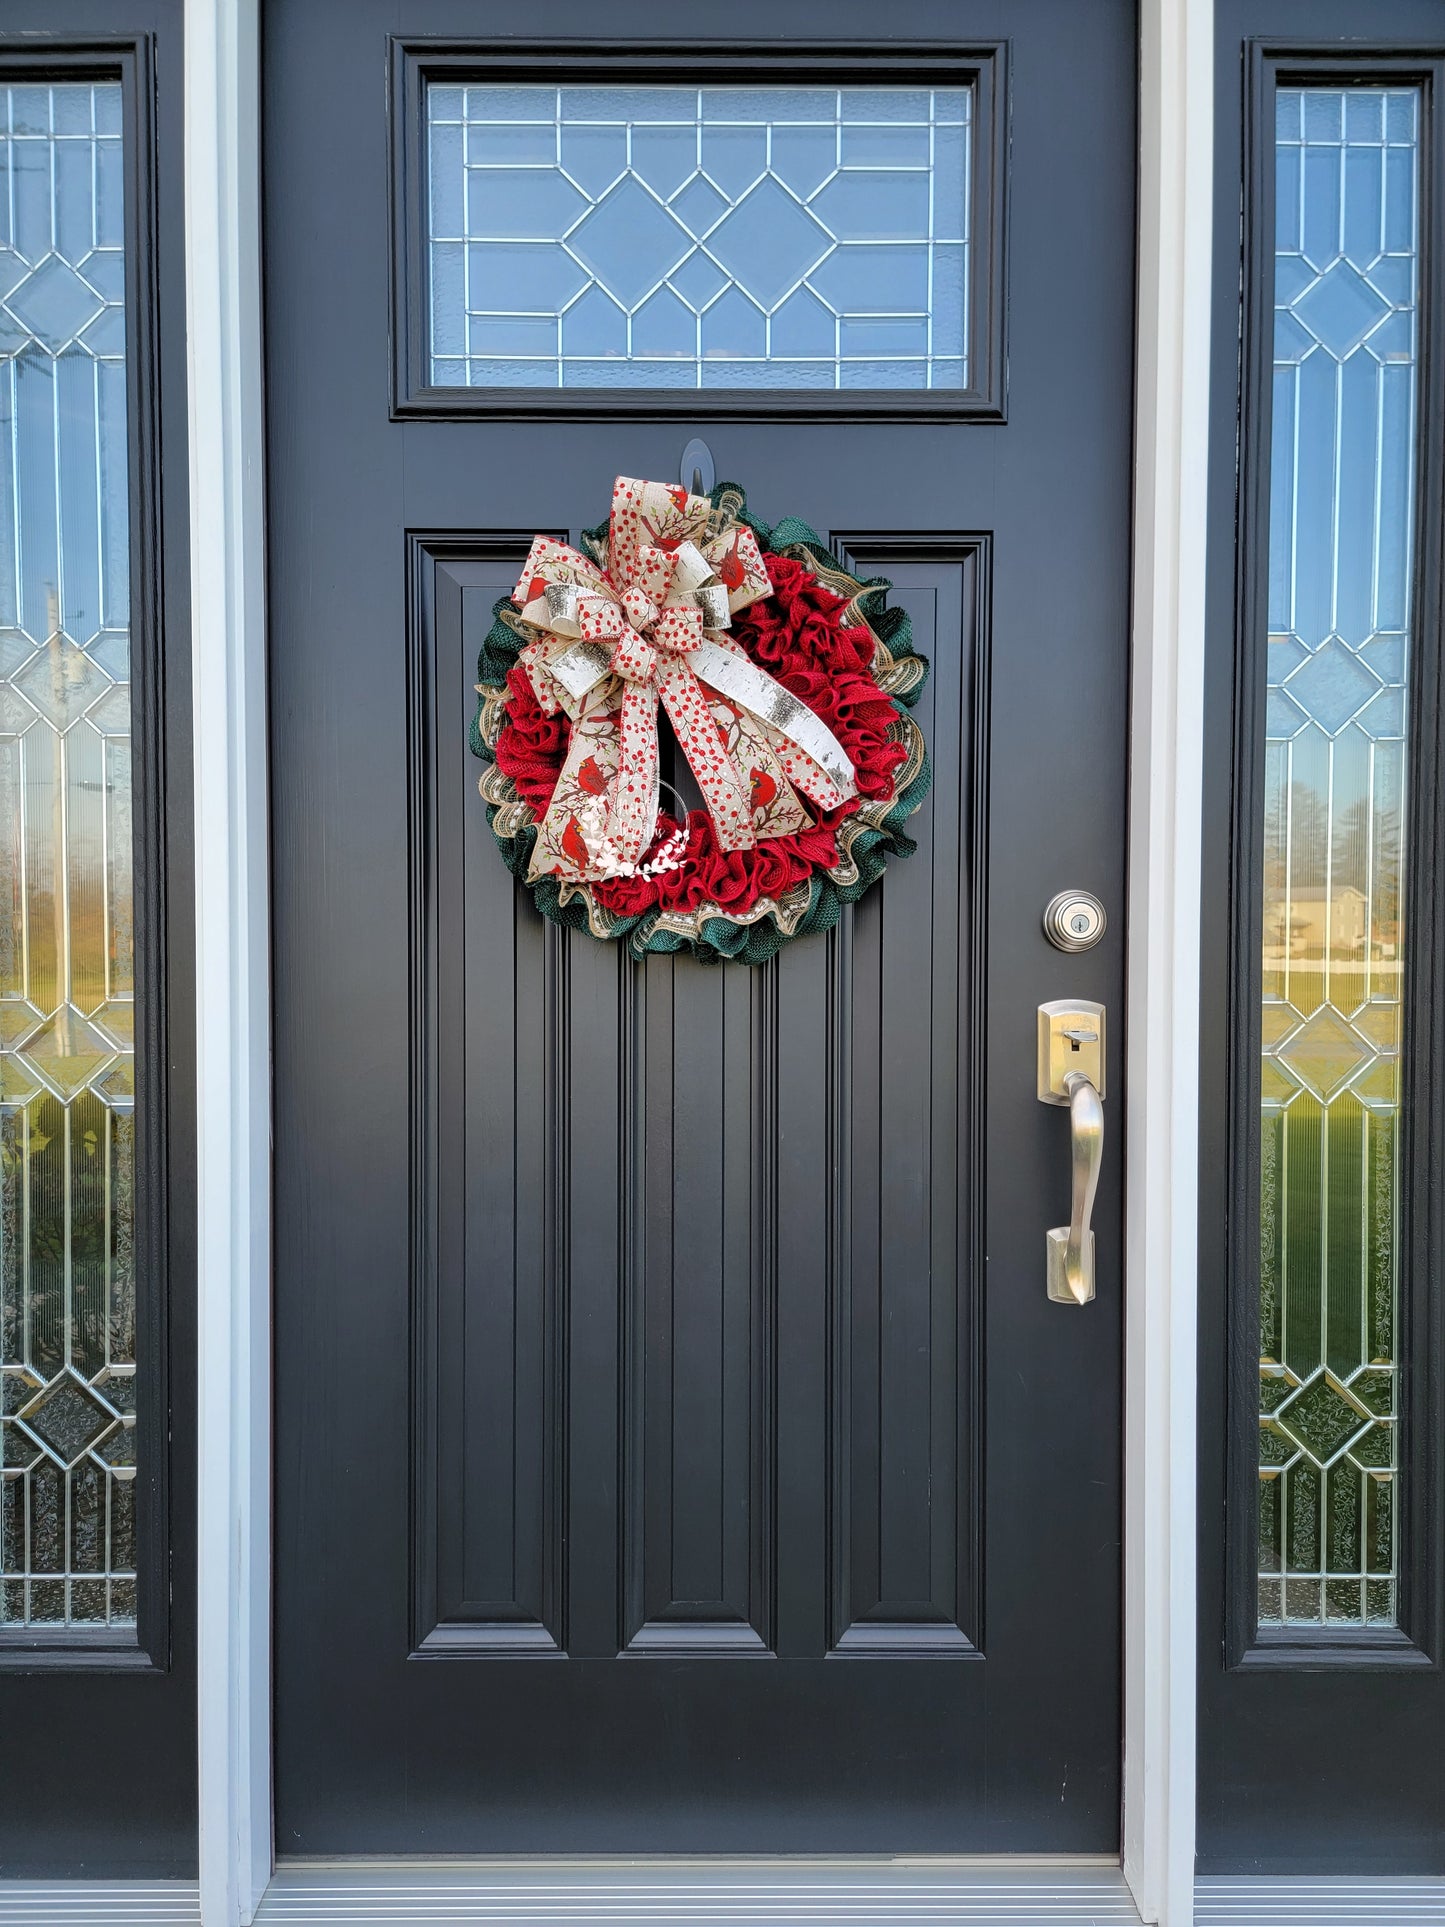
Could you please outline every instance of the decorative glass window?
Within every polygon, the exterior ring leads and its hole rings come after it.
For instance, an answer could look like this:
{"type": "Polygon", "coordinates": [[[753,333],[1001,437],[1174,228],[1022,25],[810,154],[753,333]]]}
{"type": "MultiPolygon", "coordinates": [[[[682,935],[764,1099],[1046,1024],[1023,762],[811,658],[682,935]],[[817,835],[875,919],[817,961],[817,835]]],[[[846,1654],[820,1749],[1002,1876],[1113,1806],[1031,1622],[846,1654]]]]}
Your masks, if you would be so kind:
{"type": "Polygon", "coordinates": [[[436,387],[960,390],[968,384],[972,88],[466,85],[427,84],[429,370],[436,387]]]}
{"type": "Polygon", "coordinates": [[[133,969],[129,659],[130,590],[121,85],[89,82],[0,86],[0,1390],[3,1532],[0,1536],[0,1625],[88,1627],[133,1623],[136,1614],[133,969]]]}
{"type": "Polygon", "coordinates": [[[1259,1617],[1261,1625],[1391,1626],[1396,1614],[1400,1072],[1407,763],[1406,718],[1414,619],[1411,603],[1417,398],[1419,93],[1415,87],[1290,86],[1278,92],[1274,382],[1270,504],[1268,688],[1265,798],[1261,1159],[1259,1617]]]}

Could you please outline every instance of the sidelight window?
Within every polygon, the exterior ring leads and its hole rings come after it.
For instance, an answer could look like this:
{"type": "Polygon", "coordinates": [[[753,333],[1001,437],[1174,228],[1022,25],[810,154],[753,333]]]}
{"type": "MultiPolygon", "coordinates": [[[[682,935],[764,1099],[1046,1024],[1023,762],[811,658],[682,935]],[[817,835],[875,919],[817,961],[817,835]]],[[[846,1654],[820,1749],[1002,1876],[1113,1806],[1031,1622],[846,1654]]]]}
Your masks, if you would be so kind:
{"type": "Polygon", "coordinates": [[[1402,1033],[1411,945],[1408,735],[1416,644],[1413,590],[1419,342],[1419,87],[1280,86],[1274,135],[1274,360],[1269,479],[1267,687],[1262,812],[1262,1017],[1259,1103],[1259,1325],[1258,1618],[1262,1627],[1391,1627],[1397,1616],[1399,1493],[1402,1033]]]}
{"type": "Polygon", "coordinates": [[[71,1628],[129,1625],[136,1619],[136,1223],[130,650],[131,605],[122,86],[115,80],[0,85],[0,1312],[1,1458],[0,1627],[71,1628]]]}

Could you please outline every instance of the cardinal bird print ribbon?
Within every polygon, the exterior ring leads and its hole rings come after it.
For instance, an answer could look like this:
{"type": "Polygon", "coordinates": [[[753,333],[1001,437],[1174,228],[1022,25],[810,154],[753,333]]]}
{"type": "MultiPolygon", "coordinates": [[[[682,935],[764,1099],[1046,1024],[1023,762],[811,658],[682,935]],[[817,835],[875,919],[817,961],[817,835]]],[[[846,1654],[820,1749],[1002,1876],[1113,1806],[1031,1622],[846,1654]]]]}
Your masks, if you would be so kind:
{"type": "Polygon", "coordinates": [[[494,764],[481,781],[502,850],[548,914],[607,938],[626,935],[635,950],[692,948],[707,961],[728,955],[755,961],[807,926],[826,927],[852,888],[881,870],[883,856],[912,850],[899,825],[927,792],[927,756],[908,710],[923,687],[927,666],[912,650],[906,615],[883,607],[887,584],[847,576],[804,523],[768,528],[747,515],[741,491],[727,484],[707,496],[623,476],[615,481],[608,524],[583,537],[588,552],[537,535],[512,596],[498,603],[481,662],[474,749],[494,764]],[[668,730],[702,800],[703,810],[664,813],[662,774],[668,730]]]}
{"type": "Polygon", "coordinates": [[[798,792],[824,809],[835,809],[854,794],[854,771],[845,751],[822,719],[751,661],[728,634],[735,613],[769,595],[772,586],[756,538],[747,526],[711,530],[711,502],[658,484],[618,478],[613,491],[605,568],[547,536],[535,538],[513,599],[537,634],[520,655],[544,712],[565,711],[573,725],[570,751],[537,838],[530,873],[596,881],[635,870],[653,837],[659,811],[659,708],[665,712],[706,805],[721,850],[749,850],[763,837],[786,834],[810,820],[798,792]]]}

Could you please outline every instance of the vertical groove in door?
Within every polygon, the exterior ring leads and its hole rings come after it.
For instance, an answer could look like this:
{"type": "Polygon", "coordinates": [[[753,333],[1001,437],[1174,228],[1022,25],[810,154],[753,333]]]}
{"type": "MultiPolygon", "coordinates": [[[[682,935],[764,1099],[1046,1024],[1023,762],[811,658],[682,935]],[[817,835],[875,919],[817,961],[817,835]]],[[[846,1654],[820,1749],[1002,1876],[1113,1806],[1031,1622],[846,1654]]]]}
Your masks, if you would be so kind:
{"type": "Polygon", "coordinates": [[[624,1641],[631,1654],[765,1653],[771,1648],[772,1542],[766,1491],[772,1480],[770,1290],[758,1267],[767,1245],[756,1233],[761,1128],[755,1089],[770,1047],[747,972],[699,970],[688,958],[651,957],[638,966],[640,1075],[623,1136],[633,1148],[635,1174],[627,1187],[640,1229],[630,1241],[621,1312],[623,1359],[620,1416],[624,1641]]]}
{"type": "Polygon", "coordinates": [[[625,1202],[627,1114],[635,1104],[625,1047],[627,975],[633,965],[622,946],[603,947],[581,932],[556,934],[562,987],[558,1005],[566,1014],[566,1063],[557,1083],[565,1107],[556,1118],[553,1155],[566,1164],[559,1180],[565,1193],[565,1246],[568,1372],[568,1466],[569,1654],[611,1658],[621,1645],[621,1569],[618,1523],[618,1393],[627,1217],[625,1202]]]}
{"type": "MultiPolygon", "coordinates": [[[[648,1024],[660,999],[648,995],[649,980],[645,964],[628,964],[623,983],[623,1070],[626,1092],[619,1119],[623,1134],[623,1184],[624,1216],[619,1324],[621,1368],[618,1405],[619,1607],[622,1645],[628,1647],[646,1621],[644,1505],[645,1495],[644,1403],[640,1392],[645,1364],[645,1334],[641,1317],[649,1246],[647,1231],[647,1095],[657,1053],[652,1050],[648,1024]]],[[[663,1130],[663,1117],[657,1118],[654,1129],[663,1130]]]]}
{"type": "Polygon", "coordinates": [[[852,1370],[851,1322],[853,1262],[851,1187],[847,1180],[855,1154],[852,1129],[853,1109],[854,906],[844,907],[839,924],[827,937],[827,1003],[828,1065],[827,1106],[828,1231],[827,1300],[829,1311],[829,1363],[826,1377],[829,1409],[828,1519],[830,1592],[827,1644],[835,1649],[848,1626],[849,1573],[852,1556],[852,1509],[848,1496],[848,1472],[852,1451],[852,1402],[848,1392],[852,1370]]]}
{"type": "Polygon", "coordinates": [[[746,981],[750,1199],[748,1276],[751,1311],[752,1406],[749,1439],[751,1523],[750,1542],[750,1587],[753,1621],[766,1647],[774,1649],[777,1637],[777,1489],[780,1471],[777,1417],[778,1383],[778,1246],[777,1242],[778,1078],[778,964],[776,958],[748,972],[746,981]]]}
{"type": "MultiPolygon", "coordinates": [[[[569,1109],[571,1035],[568,990],[568,942],[562,930],[549,922],[542,929],[542,991],[545,1031],[543,1048],[545,1105],[542,1147],[543,1172],[540,1194],[547,1202],[543,1231],[542,1308],[546,1376],[540,1428],[543,1440],[544,1600],[553,1617],[558,1647],[568,1649],[570,1592],[567,1564],[568,1533],[571,1289],[571,1197],[568,1142],[562,1123],[569,1109]]],[[[536,920],[528,920],[524,937],[525,902],[518,896],[513,907],[519,939],[536,949],[536,920]]]]}
{"type": "Polygon", "coordinates": [[[476,652],[498,590],[513,581],[521,559],[514,537],[413,537],[411,778],[417,865],[414,924],[414,1208],[417,1214],[414,1415],[419,1454],[413,1534],[413,1647],[424,1656],[555,1656],[565,1644],[565,1538],[567,1174],[554,1158],[554,1132],[564,1112],[569,1053],[563,951],[497,866],[489,830],[475,812],[476,769],[454,717],[472,700],[476,652]]]}

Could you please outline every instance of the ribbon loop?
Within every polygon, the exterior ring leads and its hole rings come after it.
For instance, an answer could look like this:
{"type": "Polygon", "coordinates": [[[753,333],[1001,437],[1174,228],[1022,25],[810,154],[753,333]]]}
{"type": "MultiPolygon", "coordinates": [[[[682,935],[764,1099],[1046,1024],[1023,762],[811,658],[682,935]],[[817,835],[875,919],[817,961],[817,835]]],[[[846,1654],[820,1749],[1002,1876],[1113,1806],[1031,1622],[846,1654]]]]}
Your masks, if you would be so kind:
{"type": "Polygon", "coordinates": [[[648,640],[635,628],[624,628],[613,649],[611,659],[612,671],[630,684],[649,684],[655,676],[658,660],[657,653],[648,640]]]}
{"type": "Polygon", "coordinates": [[[659,608],[643,588],[633,585],[624,589],[621,599],[622,608],[633,628],[640,633],[645,633],[655,624],[661,612],[659,608]]]}

